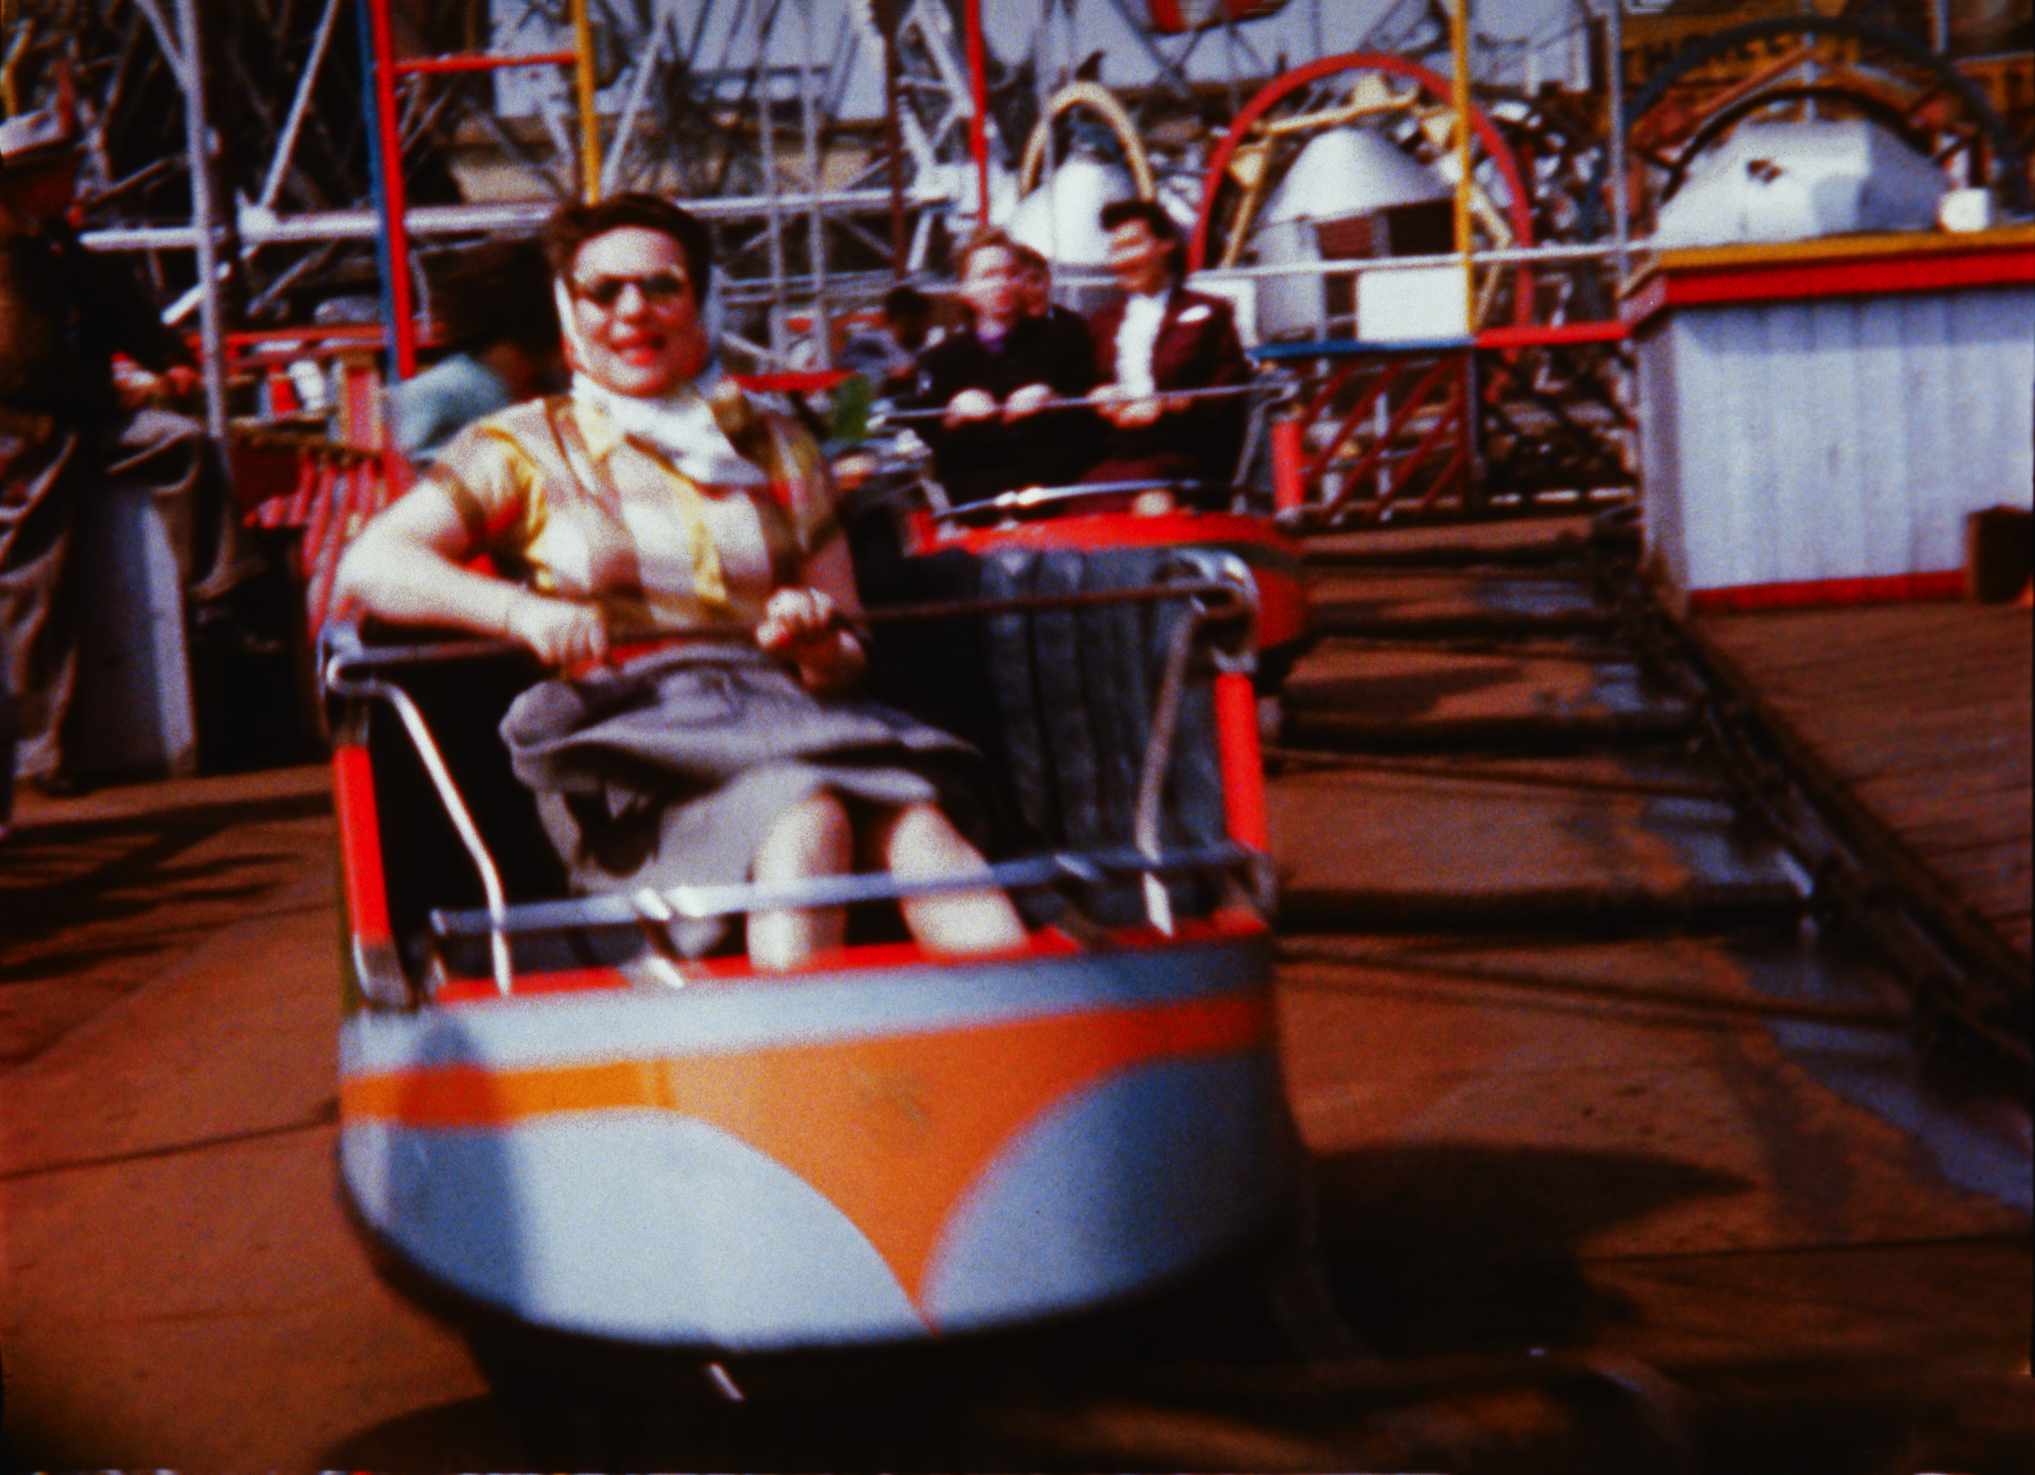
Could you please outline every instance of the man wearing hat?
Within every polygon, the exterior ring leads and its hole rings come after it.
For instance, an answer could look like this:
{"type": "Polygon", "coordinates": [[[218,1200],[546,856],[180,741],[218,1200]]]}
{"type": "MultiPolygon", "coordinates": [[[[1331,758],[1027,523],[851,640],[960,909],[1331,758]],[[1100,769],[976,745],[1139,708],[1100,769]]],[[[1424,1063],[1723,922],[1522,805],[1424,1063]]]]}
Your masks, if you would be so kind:
{"type": "Polygon", "coordinates": [[[73,786],[64,726],[77,679],[79,580],[72,552],[83,509],[110,486],[143,488],[157,500],[176,546],[189,592],[204,599],[237,580],[245,570],[233,552],[237,534],[215,450],[195,420],[141,403],[164,391],[186,391],[198,382],[192,354],[183,339],[164,325],[147,293],[113,261],[86,251],[67,220],[83,151],[68,107],[31,112],[0,123],[0,693],[11,692],[19,775],[55,791],[73,786]]]}

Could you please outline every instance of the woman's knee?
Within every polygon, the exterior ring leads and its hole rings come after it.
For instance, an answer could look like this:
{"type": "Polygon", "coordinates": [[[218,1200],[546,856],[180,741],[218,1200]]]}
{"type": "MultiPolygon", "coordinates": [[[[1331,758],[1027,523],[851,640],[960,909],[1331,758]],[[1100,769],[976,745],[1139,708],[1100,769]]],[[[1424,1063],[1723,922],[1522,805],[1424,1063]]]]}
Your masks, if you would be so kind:
{"type": "MultiPolygon", "coordinates": [[[[972,956],[1021,948],[1027,936],[1023,922],[1009,898],[992,884],[979,887],[903,899],[901,906],[908,930],[930,952],[972,956]]],[[[893,876],[906,880],[987,876],[990,866],[979,850],[934,806],[920,804],[891,815],[883,837],[886,863],[893,876]]]]}
{"type": "Polygon", "coordinates": [[[756,860],[758,878],[781,878],[801,875],[830,874],[846,870],[852,860],[853,838],[849,816],[840,799],[831,793],[818,793],[788,810],[775,821],[759,847],[756,860]]]}
{"type": "Polygon", "coordinates": [[[925,803],[907,806],[888,816],[878,839],[885,867],[897,875],[914,877],[963,873],[985,869],[987,864],[980,852],[936,805],[925,803]]]}

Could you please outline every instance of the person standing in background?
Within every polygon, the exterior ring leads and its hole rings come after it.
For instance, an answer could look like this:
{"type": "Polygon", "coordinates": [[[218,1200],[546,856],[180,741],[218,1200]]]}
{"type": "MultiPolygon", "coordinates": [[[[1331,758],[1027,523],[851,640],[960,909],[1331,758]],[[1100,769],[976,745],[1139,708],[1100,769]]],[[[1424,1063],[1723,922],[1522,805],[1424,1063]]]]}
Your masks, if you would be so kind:
{"type": "Polygon", "coordinates": [[[150,402],[193,390],[200,381],[188,343],[164,324],[148,293],[112,259],[87,251],[68,220],[83,154],[68,107],[23,114],[0,125],[0,650],[17,733],[16,773],[50,793],[75,789],[74,734],[66,730],[77,681],[81,577],[74,553],[81,521],[91,503],[121,489],[141,489],[153,498],[167,528],[188,600],[204,604],[253,574],[259,563],[247,555],[217,450],[199,423],[150,402]]]}
{"type": "Polygon", "coordinates": [[[940,336],[935,325],[936,305],[931,297],[906,282],[889,288],[881,302],[879,324],[849,336],[837,357],[837,367],[866,377],[876,398],[891,398],[910,393],[916,385],[919,355],[940,336]]]}

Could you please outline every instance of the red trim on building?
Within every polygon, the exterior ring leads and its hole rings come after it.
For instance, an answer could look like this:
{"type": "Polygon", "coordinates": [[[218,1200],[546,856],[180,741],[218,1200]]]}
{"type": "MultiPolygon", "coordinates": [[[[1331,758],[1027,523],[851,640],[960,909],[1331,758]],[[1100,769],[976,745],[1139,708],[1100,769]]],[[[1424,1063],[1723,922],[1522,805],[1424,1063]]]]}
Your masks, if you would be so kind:
{"type": "Polygon", "coordinates": [[[1964,588],[1963,570],[1944,571],[1761,585],[1746,585],[1692,591],[1689,597],[1692,608],[1724,612],[1818,606],[1960,599],[1964,588]]]}
{"type": "Polygon", "coordinates": [[[1862,295],[1880,295],[2035,284],[2035,248],[2016,242],[1962,250],[1924,249],[1908,252],[1817,259],[1675,264],[1666,261],[1622,304],[1621,317],[1635,330],[1656,314],[1669,308],[1862,295]]]}
{"type": "Polygon", "coordinates": [[[1506,349],[1579,343],[1622,341],[1631,335],[1631,326],[1623,320],[1594,322],[1501,327],[1480,331],[1473,338],[1477,349],[1506,349]]]}

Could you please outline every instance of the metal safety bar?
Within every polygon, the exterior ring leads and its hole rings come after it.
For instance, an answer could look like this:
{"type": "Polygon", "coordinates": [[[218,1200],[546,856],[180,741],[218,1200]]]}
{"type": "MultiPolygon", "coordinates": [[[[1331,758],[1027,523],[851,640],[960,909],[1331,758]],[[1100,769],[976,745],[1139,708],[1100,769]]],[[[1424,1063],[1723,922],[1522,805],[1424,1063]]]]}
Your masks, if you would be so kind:
{"type": "Polygon", "coordinates": [[[1173,875],[1230,868],[1250,862],[1254,853],[1239,843],[1227,841],[1211,845],[1173,849],[1127,849],[1047,855],[998,863],[983,871],[944,877],[903,880],[887,874],[860,873],[815,877],[793,882],[690,885],[513,905],[499,916],[492,909],[440,909],[430,912],[432,930],[443,939],[532,934],[580,928],[716,918],[767,909],[845,906],[996,887],[1004,889],[1036,889],[1073,881],[1093,885],[1113,875],[1148,874],[1173,875]]]}
{"type": "MultiPolygon", "coordinates": [[[[1194,645],[1208,623],[1223,616],[1203,606],[1177,620],[1170,635],[1156,711],[1140,770],[1133,830],[1138,850],[1155,864],[1163,854],[1159,839],[1159,811],[1184,694],[1187,663],[1194,645]]],[[[1175,932],[1170,900],[1155,869],[1146,869],[1141,877],[1147,913],[1155,928],[1169,937],[1175,932]]]]}
{"type": "MultiPolygon", "coordinates": [[[[1210,621],[1248,614],[1253,598],[1250,589],[1234,580],[1215,576],[1135,589],[1090,591],[888,605],[843,614],[849,626],[861,629],[894,622],[1085,608],[1186,598],[1207,601],[1210,621]]],[[[341,685],[372,680],[372,672],[391,666],[422,665],[456,659],[529,654],[528,649],[515,641],[496,637],[474,637],[396,645],[333,651],[323,668],[326,691],[339,695],[355,694],[341,685]]],[[[618,631],[610,636],[614,646],[635,645],[662,639],[674,644],[707,639],[749,639],[753,629],[742,625],[701,625],[642,632],[618,631]]]]}
{"type": "MultiPolygon", "coordinates": [[[[1165,401],[1233,398],[1268,392],[1278,387],[1254,382],[1245,384],[1174,390],[1155,390],[1151,395],[1138,397],[1165,401]]],[[[883,424],[925,422],[940,419],[947,414],[946,408],[934,408],[888,411],[880,418],[883,424]]],[[[1043,401],[1027,414],[1078,408],[1095,409],[1101,401],[1085,395],[1043,401]]]]}
{"type": "Polygon", "coordinates": [[[1063,509],[1079,502],[1110,499],[1153,490],[1175,491],[1193,494],[1215,487],[1215,483],[1169,479],[1135,479],[1100,483],[1086,483],[1063,486],[1031,488],[1003,493],[991,498],[929,511],[935,522],[986,520],[1013,512],[1048,508],[1063,509]]]}
{"type": "Polygon", "coordinates": [[[512,991],[510,963],[505,923],[509,910],[498,870],[415,701],[399,687],[379,680],[351,678],[328,667],[325,684],[327,692],[345,697],[385,701],[396,711],[480,877],[489,915],[496,926],[490,943],[493,975],[498,992],[505,997],[512,991]]]}

